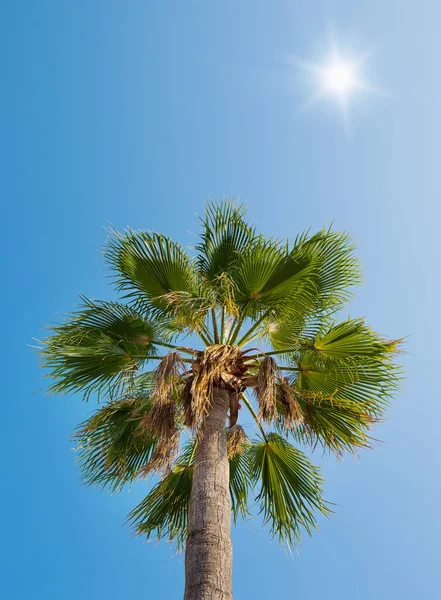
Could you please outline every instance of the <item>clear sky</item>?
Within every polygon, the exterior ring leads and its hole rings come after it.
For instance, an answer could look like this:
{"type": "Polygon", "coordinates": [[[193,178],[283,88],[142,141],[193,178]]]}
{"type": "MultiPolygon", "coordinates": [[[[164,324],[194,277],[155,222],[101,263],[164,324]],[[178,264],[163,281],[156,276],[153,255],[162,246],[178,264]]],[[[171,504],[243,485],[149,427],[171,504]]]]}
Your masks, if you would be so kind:
{"type": "Polygon", "coordinates": [[[391,337],[408,336],[404,358],[408,378],[387,419],[374,433],[385,443],[353,460],[316,459],[325,466],[326,498],[336,503],[335,513],[292,559],[252,520],[233,531],[235,598],[268,598],[368,600],[437,598],[439,593],[440,479],[439,305],[440,287],[441,98],[440,3],[436,0],[303,1],[257,1],[15,0],[1,3],[1,152],[3,213],[2,338],[2,545],[0,595],[7,600],[115,600],[121,598],[180,598],[183,590],[183,558],[173,557],[169,547],[132,538],[123,518],[145,493],[143,484],[114,496],[81,486],[69,436],[74,426],[94,408],[73,397],[44,397],[37,357],[26,345],[47,325],[75,306],[78,292],[103,300],[113,297],[100,256],[107,224],[162,231],[189,245],[197,228],[195,215],[209,196],[233,195],[249,205],[249,216],[265,233],[291,237],[308,226],[317,229],[330,222],[353,233],[366,278],[350,308],[350,316],[366,316],[375,329],[391,337]],[[302,113],[298,110],[305,98],[305,86],[298,72],[286,65],[286,57],[315,58],[327,50],[327,30],[332,23],[338,40],[356,54],[374,49],[365,70],[368,80],[388,93],[361,97],[353,111],[350,139],[335,106],[325,101],[302,113]]]}

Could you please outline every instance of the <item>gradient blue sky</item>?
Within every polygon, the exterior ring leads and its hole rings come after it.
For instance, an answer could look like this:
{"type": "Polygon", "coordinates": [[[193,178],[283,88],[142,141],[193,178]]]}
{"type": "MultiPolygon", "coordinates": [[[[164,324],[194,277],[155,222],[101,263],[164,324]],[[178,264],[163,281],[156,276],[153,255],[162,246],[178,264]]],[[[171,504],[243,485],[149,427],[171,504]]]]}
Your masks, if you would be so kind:
{"type": "Polygon", "coordinates": [[[183,557],[173,557],[167,544],[144,543],[121,526],[128,511],[143,496],[143,485],[113,497],[80,485],[69,436],[75,424],[93,409],[75,397],[45,398],[37,358],[25,344],[42,335],[43,327],[74,307],[78,293],[100,298],[112,297],[100,255],[107,224],[159,230],[189,244],[197,228],[195,215],[209,196],[236,195],[249,206],[249,216],[265,233],[293,237],[299,230],[331,223],[354,234],[366,279],[350,309],[351,316],[367,316],[373,327],[391,337],[408,335],[405,385],[387,420],[375,431],[385,444],[355,460],[324,460],[327,498],[336,503],[336,514],[303,546],[294,561],[251,520],[234,531],[235,597],[367,600],[434,598],[439,596],[440,484],[439,480],[440,358],[438,311],[441,288],[439,239],[441,171],[441,60],[439,28],[441,5],[438,1],[237,1],[17,0],[1,3],[1,149],[3,213],[3,371],[1,456],[3,460],[1,594],[6,599],[59,599],[180,598],[183,590],[183,557]],[[338,39],[357,53],[376,48],[366,69],[371,82],[391,92],[387,96],[365,97],[353,115],[352,139],[347,140],[336,108],[326,102],[299,116],[297,109],[304,99],[302,80],[282,62],[286,54],[308,59],[326,51],[327,24],[333,23],[338,39]]]}

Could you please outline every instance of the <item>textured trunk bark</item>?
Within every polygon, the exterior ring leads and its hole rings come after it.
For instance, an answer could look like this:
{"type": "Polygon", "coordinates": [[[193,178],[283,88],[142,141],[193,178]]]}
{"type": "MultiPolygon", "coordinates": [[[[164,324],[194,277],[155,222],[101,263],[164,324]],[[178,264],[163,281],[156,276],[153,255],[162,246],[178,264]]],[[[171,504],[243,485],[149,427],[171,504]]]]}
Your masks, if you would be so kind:
{"type": "Polygon", "coordinates": [[[196,452],[192,489],[190,498],[188,536],[186,545],[185,562],[186,583],[184,600],[232,600],[232,547],[230,534],[231,524],[231,505],[229,489],[229,464],[227,455],[225,427],[231,392],[222,388],[214,388],[212,406],[203,426],[203,435],[196,452]]]}

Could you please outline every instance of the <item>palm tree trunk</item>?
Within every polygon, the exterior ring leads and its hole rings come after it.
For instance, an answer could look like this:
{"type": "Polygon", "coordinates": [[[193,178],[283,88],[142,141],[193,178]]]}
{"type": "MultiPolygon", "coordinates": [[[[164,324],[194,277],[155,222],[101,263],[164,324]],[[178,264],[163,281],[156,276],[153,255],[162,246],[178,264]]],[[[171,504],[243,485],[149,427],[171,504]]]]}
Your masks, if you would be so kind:
{"type": "Polygon", "coordinates": [[[186,583],[184,600],[232,600],[232,547],[230,534],[231,524],[231,505],[229,489],[229,466],[226,443],[226,418],[232,392],[222,388],[215,388],[213,392],[212,405],[204,423],[200,442],[197,446],[189,511],[188,536],[186,546],[185,563],[186,583]]]}

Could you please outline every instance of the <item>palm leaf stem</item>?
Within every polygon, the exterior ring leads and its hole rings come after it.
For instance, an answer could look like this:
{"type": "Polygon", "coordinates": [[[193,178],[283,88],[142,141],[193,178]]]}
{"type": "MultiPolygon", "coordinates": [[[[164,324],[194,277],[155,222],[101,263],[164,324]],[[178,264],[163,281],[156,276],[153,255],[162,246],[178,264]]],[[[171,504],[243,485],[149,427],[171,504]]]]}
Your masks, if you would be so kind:
{"type": "Polygon", "coordinates": [[[241,318],[238,318],[234,325],[234,328],[230,336],[228,341],[229,345],[234,345],[239,334],[246,317],[246,309],[249,303],[249,301],[247,301],[242,311],[243,315],[241,318]]]}
{"type": "Polygon", "coordinates": [[[212,323],[213,327],[213,335],[215,344],[219,344],[220,343],[219,332],[216,317],[215,310],[213,307],[211,310],[212,323]]]}
{"type": "Polygon", "coordinates": [[[266,434],[262,426],[257,417],[257,415],[254,410],[250,402],[244,394],[242,392],[241,396],[244,402],[250,413],[251,413],[265,440],[266,441],[268,441],[266,434]]]}
{"type": "Polygon", "coordinates": [[[187,464],[188,467],[191,466],[193,460],[196,452],[197,446],[197,437],[194,441],[194,445],[187,464]]]}
{"type": "Polygon", "coordinates": [[[221,322],[220,339],[220,343],[223,344],[225,343],[225,306],[223,303],[221,313],[221,322]]]}
{"type": "Polygon", "coordinates": [[[192,348],[187,346],[175,346],[175,345],[163,342],[162,341],[152,340],[150,345],[155,345],[163,347],[172,349],[177,351],[182,352],[189,354],[194,355],[196,351],[192,348]]]}
{"type": "MultiPolygon", "coordinates": [[[[166,356],[156,356],[134,355],[130,355],[130,358],[146,359],[153,360],[162,360],[166,358],[166,356]]],[[[189,358],[180,358],[181,362],[191,363],[194,361],[193,360],[189,358]]]]}
{"type": "Polygon", "coordinates": [[[246,344],[249,344],[253,342],[253,341],[258,339],[261,335],[261,331],[259,330],[253,334],[251,337],[246,340],[246,344]]]}
{"type": "MultiPolygon", "coordinates": [[[[293,367],[280,365],[276,365],[278,370],[282,370],[294,372],[299,372],[302,370],[299,368],[293,367]]],[[[256,357],[251,357],[244,361],[244,365],[245,364],[249,366],[255,366],[253,365],[249,365],[249,362],[256,362],[260,365],[259,359],[256,357]]]]}
{"type": "Polygon", "coordinates": [[[213,344],[213,340],[210,339],[209,331],[207,329],[204,325],[202,329],[198,332],[198,334],[203,342],[206,346],[210,346],[213,344]]]}
{"type": "Polygon", "coordinates": [[[234,345],[239,333],[245,319],[245,317],[241,318],[239,318],[235,321],[228,340],[228,344],[230,345],[234,345]]]}
{"type": "Polygon", "coordinates": [[[266,356],[270,356],[283,354],[287,354],[291,351],[295,351],[293,350],[286,349],[282,350],[266,352],[262,351],[259,354],[251,355],[247,358],[247,362],[249,360],[254,360],[265,357],[266,356]]]}
{"type": "Polygon", "coordinates": [[[242,337],[237,344],[240,347],[244,345],[252,339],[252,335],[261,324],[268,315],[270,311],[268,310],[269,311],[265,311],[262,315],[252,326],[242,337]]]}
{"type": "Polygon", "coordinates": [[[231,343],[232,337],[237,325],[239,317],[236,315],[232,315],[234,316],[231,316],[226,319],[225,330],[225,344],[227,344],[231,345],[231,343]]]}

